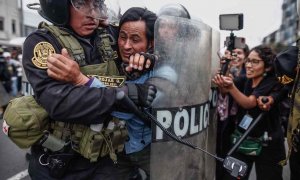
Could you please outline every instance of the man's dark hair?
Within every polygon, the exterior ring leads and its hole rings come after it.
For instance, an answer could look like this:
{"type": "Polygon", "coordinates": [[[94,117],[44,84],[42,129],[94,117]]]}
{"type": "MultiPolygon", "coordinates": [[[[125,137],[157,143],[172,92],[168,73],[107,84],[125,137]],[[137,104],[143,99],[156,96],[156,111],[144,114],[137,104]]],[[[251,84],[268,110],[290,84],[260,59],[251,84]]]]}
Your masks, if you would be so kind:
{"type": "Polygon", "coordinates": [[[119,28],[121,28],[124,23],[132,21],[141,21],[139,20],[145,21],[146,25],[146,36],[148,41],[154,39],[154,25],[157,18],[156,14],[150,11],[145,8],[135,7],[131,7],[133,8],[128,9],[122,16],[119,23],[119,28]]]}

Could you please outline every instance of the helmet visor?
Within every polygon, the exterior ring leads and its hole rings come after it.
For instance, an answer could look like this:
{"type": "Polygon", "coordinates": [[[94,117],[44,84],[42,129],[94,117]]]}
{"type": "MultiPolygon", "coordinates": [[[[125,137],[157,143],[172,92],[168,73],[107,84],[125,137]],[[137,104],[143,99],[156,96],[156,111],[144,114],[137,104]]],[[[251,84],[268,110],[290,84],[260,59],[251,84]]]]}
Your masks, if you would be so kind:
{"type": "Polygon", "coordinates": [[[101,20],[105,20],[108,18],[107,13],[107,8],[105,4],[104,5],[104,0],[71,0],[71,3],[74,8],[74,9],[83,14],[90,17],[101,20]]]}

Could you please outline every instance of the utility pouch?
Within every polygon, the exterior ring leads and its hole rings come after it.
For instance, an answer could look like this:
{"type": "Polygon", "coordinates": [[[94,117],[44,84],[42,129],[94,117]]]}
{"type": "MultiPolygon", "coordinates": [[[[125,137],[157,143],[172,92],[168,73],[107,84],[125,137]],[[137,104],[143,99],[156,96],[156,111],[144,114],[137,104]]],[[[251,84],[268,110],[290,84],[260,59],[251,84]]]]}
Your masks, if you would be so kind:
{"type": "MultiPolygon", "coordinates": [[[[262,142],[263,142],[262,138],[257,138],[247,137],[239,146],[237,150],[237,152],[239,152],[246,155],[255,156],[259,156],[261,152],[262,148],[262,142]]],[[[243,134],[237,130],[235,130],[233,134],[231,136],[231,143],[234,144],[240,139],[243,134]]]]}
{"type": "Polygon", "coordinates": [[[81,139],[79,143],[79,153],[83,156],[88,159],[90,159],[91,162],[96,162],[100,154],[100,150],[102,146],[105,146],[104,137],[102,133],[100,132],[96,132],[90,129],[91,128],[86,128],[81,139]]]}
{"type": "Polygon", "coordinates": [[[10,101],[6,110],[4,114],[3,120],[3,132],[19,147],[24,149],[30,147],[34,144],[39,141],[41,137],[43,137],[45,131],[47,131],[49,126],[49,121],[48,114],[45,109],[42,108],[35,100],[33,96],[21,96],[23,97],[16,98],[10,101]]]}
{"type": "Polygon", "coordinates": [[[63,150],[66,146],[67,144],[63,141],[62,140],[57,138],[53,135],[48,132],[45,132],[44,136],[41,139],[39,143],[41,145],[45,148],[49,149],[50,150],[52,151],[50,152],[55,152],[63,150]]]}
{"type": "Polygon", "coordinates": [[[110,154],[110,158],[115,162],[117,161],[115,152],[120,152],[123,150],[124,144],[128,137],[128,133],[126,128],[125,127],[119,128],[121,127],[114,127],[113,131],[109,129],[104,129],[99,132],[94,131],[90,128],[86,128],[83,132],[82,137],[79,143],[79,153],[83,156],[88,159],[92,162],[96,162],[97,161],[99,157],[103,157],[110,154]]]}

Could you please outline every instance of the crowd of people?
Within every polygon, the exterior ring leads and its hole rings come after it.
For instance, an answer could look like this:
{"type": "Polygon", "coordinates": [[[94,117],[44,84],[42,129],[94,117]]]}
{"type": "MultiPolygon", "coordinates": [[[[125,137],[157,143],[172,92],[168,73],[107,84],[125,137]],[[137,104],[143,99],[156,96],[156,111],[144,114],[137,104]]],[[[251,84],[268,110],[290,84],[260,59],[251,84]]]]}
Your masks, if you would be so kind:
{"type": "MultiPolygon", "coordinates": [[[[212,81],[217,84],[220,90],[220,96],[230,96],[231,102],[228,99],[226,104],[223,99],[218,102],[226,107],[219,113],[221,124],[219,131],[222,145],[218,144],[220,155],[226,156],[231,146],[236,142],[238,137],[247,131],[249,127],[259,115],[265,111],[258,106],[257,98],[267,96],[281,89],[281,85],[276,77],[273,62],[276,56],[272,49],[266,46],[261,45],[251,49],[247,55],[243,57],[242,62],[245,72],[234,77],[231,73],[227,76],[217,74],[212,81]],[[232,114],[232,108],[236,108],[228,105],[235,105],[233,102],[237,105],[236,110],[232,114]],[[223,113],[226,109],[229,113],[223,113]],[[228,114],[227,119],[223,117],[228,114]],[[224,126],[224,120],[227,126],[224,126]]],[[[282,179],[282,167],[279,162],[285,159],[284,134],[282,130],[281,121],[279,114],[278,104],[273,104],[267,113],[263,116],[255,127],[249,134],[244,144],[241,144],[237,151],[232,155],[248,164],[248,176],[254,162],[257,179],[282,179]],[[255,142],[259,142],[256,146],[255,142]]],[[[219,179],[232,179],[226,172],[223,175],[219,173],[219,179]]],[[[240,61],[239,56],[233,57],[232,61],[240,61]]],[[[234,68],[235,64],[231,63],[230,69],[234,68]]],[[[249,179],[246,175],[245,179],[249,179]]],[[[239,50],[241,51],[243,55],[243,50],[239,50]]]]}
{"type": "Polygon", "coordinates": [[[21,95],[22,82],[22,56],[20,52],[19,53],[18,48],[14,47],[5,49],[0,47],[0,93],[1,96],[0,101],[0,117],[2,117],[2,113],[3,113],[8,102],[11,99],[21,95]]]}
{"type": "MultiPolygon", "coordinates": [[[[10,98],[20,96],[22,73],[22,66],[35,94],[34,100],[47,111],[50,121],[49,132],[59,141],[65,142],[64,148],[54,151],[41,143],[32,144],[28,171],[31,179],[142,179],[138,170],[144,170],[147,179],[150,179],[150,171],[151,125],[133,113],[128,106],[121,103],[117,95],[124,93],[138,106],[146,108],[150,107],[156,96],[157,88],[147,81],[153,77],[153,65],[160,60],[154,53],[154,25],[158,15],[145,8],[131,7],[123,14],[117,27],[107,22],[106,7],[103,1],[91,0],[64,0],[59,3],[41,0],[39,14],[54,25],[42,23],[37,31],[28,36],[24,43],[22,60],[15,52],[5,52],[0,47],[0,104],[4,112],[10,98]],[[125,128],[128,135],[127,139],[116,135],[107,137],[104,133],[122,134],[125,128]]],[[[299,156],[300,126],[296,123],[298,116],[297,104],[299,75],[297,67],[298,49],[277,54],[269,46],[261,45],[252,48],[246,47],[226,50],[219,64],[224,66],[223,59],[230,60],[228,71],[224,74],[217,73],[212,80],[218,87],[219,93],[216,113],[218,113],[216,151],[219,157],[225,158],[230,149],[247,130],[256,119],[260,120],[237,150],[232,156],[248,164],[247,175],[240,179],[248,179],[252,167],[255,162],[256,176],[258,180],[273,179],[282,180],[283,165],[287,159],[284,143],[287,132],[290,148],[288,153],[291,160],[291,180],[299,179],[300,160],[299,156]],[[281,103],[289,94],[292,99],[291,110],[290,127],[283,123],[279,110],[281,103]],[[291,62],[286,65],[283,61],[291,62]]],[[[188,11],[181,4],[160,10],[159,16],[165,15],[191,19],[188,11]]],[[[216,180],[236,179],[217,162],[216,180]]],[[[166,77],[166,68],[156,73],[169,81],[174,80],[174,76],[166,77]]]]}

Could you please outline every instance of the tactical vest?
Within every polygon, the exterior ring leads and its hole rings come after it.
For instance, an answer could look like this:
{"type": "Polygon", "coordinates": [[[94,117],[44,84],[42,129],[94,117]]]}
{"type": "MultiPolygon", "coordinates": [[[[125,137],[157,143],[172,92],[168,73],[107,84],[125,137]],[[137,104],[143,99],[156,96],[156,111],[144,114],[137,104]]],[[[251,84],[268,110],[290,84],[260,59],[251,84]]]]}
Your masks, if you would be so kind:
{"type": "MultiPolygon", "coordinates": [[[[55,137],[67,142],[71,142],[72,149],[91,161],[92,162],[96,162],[98,158],[109,154],[112,160],[116,163],[116,156],[115,152],[120,152],[123,150],[124,144],[127,138],[127,131],[123,122],[115,118],[113,118],[106,127],[104,127],[100,130],[96,131],[85,125],[79,124],[66,123],[58,121],[54,121],[51,125],[50,131],[55,137]]],[[[76,38],[64,30],[52,25],[48,25],[45,23],[41,23],[39,27],[46,29],[53,34],[56,39],[58,40],[62,47],[66,48],[71,56],[80,66],[81,72],[87,76],[97,78],[107,86],[114,87],[121,86],[125,81],[125,77],[119,76],[119,72],[114,61],[117,57],[117,53],[112,49],[111,45],[115,43],[110,35],[106,33],[105,29],[98,29],[97,34],[101,40],[97,44],[97,48],[102,56],[104,63],[91,65],[86,65],[84,50],[76,38]]]]}
{"type": "Polygon", "coordinates": [[[287,131],[287,135],[288,151],[287,158],[279,163],[282,165],[286,165],[287,162],[291,154],[292,150],[292,144],[293,138],[292,140],[293,133],[297,128],[300,132],[300,80],[299,82],[300,76],[300,41],[299,39],[297,43],[298,49],[298,58],[297,71],[291,95],[291,106],[290,110],[288,126],[287,131]]]}

